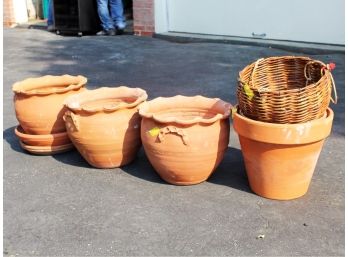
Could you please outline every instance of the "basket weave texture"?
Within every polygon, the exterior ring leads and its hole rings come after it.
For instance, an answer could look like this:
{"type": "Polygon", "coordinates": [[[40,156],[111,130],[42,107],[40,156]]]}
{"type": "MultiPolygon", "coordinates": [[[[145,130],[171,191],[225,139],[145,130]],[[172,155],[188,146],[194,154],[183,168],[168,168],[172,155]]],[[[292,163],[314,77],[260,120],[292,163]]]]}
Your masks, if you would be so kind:
{"type": "Polygon", "coordinates": [[[239,107],[242,114],[249,118],[265,122],[288,124],[295,123],[301,123],[320,118],[324,116],[331,100],[337,103],[337,98],[334,81],[331,72],[331,64],[327,65],[320,61],[314,60],[307,57],[285,56],[260,59],[244,68],[239,74],[237,91],[237,95],[239,107]],[[330,98],[332,89],[334,87],[335,99],[330,98]]]}

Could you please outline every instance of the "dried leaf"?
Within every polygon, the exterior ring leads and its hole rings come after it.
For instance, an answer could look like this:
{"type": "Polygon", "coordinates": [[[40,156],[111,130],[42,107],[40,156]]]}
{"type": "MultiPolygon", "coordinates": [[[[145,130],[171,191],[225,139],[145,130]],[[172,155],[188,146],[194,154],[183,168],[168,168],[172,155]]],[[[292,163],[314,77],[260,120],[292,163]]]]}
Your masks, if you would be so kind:
{"type": "Polygon", "coordinates": [[[245,84],[243,87],[244,91],[247,96],[249,100],[253,100],[252,99],[254,95],[253,91],[251,89],[248,84],[245,84]]]}
{"type": "Polygon", "coordinates": [[[158,135],[160,132],[160,128],[156,127],[153,128],[147,132],[153,137],[159,136],[158,135]]]}
{"type": "Polygon", "coordinates": [[[233,118],[235,113],[237,113],[237,107],[233,106],[231,109],[231,114],[233,120],[233,118]]]}

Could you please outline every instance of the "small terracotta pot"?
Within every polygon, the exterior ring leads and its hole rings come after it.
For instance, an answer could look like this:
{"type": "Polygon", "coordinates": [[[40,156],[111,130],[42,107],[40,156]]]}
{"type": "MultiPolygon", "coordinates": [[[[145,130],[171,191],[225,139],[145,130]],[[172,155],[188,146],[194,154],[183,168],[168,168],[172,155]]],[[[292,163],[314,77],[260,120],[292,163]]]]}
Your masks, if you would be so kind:
{"type": "Polygon", "coordinates": [[[79,92],[82,92],[84,86],[87,82],[87,78],[80,76],[69,76],[71,75],[53,76],[49,75],[37,78],[29,78],[19,82],[17,82],[13,85],[15,110],[17,119],[25,132],[32,135],[44,135],[65,132],[65,125],[62,118],[66,110],[64,107],[63,103],[66,97],[79,92]]]}
{"type": "Polygon", "coordinates": [[[65,105],[70,110],[65,113],[64,118],[68,134],[71,140],[80,153],[87,161],[91,165],[98,168],[109,168],[118,167],[130,163],[135,157],[141,145],[140,134],[140,128],[141,118],[138,113],[138,105],[147,99],[147,95],[145,91],[139,88],[132,88],[124,87],[110,88],[104,87],[94,90],[92,90],[77,94],[66,99],[65,105]]]}
{"type": "Polygon", "coordinates": [[[141,128],[141,137],[146,154],[152,165],[161,177],[166,181],[172,184],[181,185],[187,185],[196,184],[205,181],[217,167],[220,163],[228,146],[229,138],[229,117],[231,105],[219,99],[213,99],[200,96],[188,97],[179,95],[174,97],[164,98],[160,97],[148,102],[143,103],[139,108],[139,113],[143,118],[141,128]]]}
{"type": "Polygon", "coordinates": [[[33,135],[25,133],[21,126],[19,126],[15,128],[15,132],[16,136],[20,139],[20,141],[26,145],[33,146],[59,146],[64,145],[71,144],[71,142],[67,133],[67,132],[58,133],[54,134],[42,135],[33,135]]]}
{"type": "Polygon", "coordinates": [[[235,131],[238,133],[245,165],[250,186],[253,191],[260,196],[272,199],[285,200],[293,199],[303,196],[308,190],[311,179],[325,138],[329,136],[331,130],[334,114],[332,110],[328,108],[326,117],[299,124],[279,124],[256,121],[248,118],[237,113],[233,114],[233,123],[235,131]]]}

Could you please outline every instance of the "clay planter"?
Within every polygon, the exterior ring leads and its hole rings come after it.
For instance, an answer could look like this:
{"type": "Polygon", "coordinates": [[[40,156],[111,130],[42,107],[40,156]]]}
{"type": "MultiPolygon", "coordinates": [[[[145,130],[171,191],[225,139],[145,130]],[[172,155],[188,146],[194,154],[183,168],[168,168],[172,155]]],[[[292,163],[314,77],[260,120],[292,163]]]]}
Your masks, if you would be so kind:
{"type": "Polygon", "coordinates": [[[68,134],[71,140],[80,153],[87,161],[91,165],[98,168],[109,168],[118,167],[130,163],[135,157],[141,145],[140,134],[140,128],[141,118],[138,113],[138,105],[147,99],[147,95],[145,91],[139,88],[130,88],[126,87],[108,88],[104,87],[74,95],[66,99],[65,105],[69,110],[65,113],[64,118],[68,134]]]}
{"type": "Polygon", "coordinates": [[[187,185],[196,184],[205,181],[217,167],[220,163],[228,146],[229,138],[229,124],[230,104],[218,99],[212,99],[199,96],[192,97],[178,96],[165,98],[160,97],[148,102],[143,103],[139,108],[139,113],[143,118],[141,128],[141,138],[146,154],[152,165],[161,177],[166,181],[172,184],[181,185],[187,185]]]}
{"type": "Polygon", "coordinates": [[[62,118],[65,110],[63,103],[66,97],[83,91],[83,87],[87,82],[87,78],[80,76],[69,76],[71,75],[53,76],[49,75],[37,78],[29,78],[19,82],[17,82],[13,85],[15,110],[17,119],[25,132],[32,135],[44,135],[65,132],[65,125],[62,118]]]}
{"type": "Polygon", "coordinates": [[[307,191],[325,138],[329,136],[331,130],[334,114],[332,110],[328,108],[326,117],[299,124],[282,124],[268,123],[252,120],[237,113],[233,115],[233,123],[235,131],[238,133],[245,165],[250,186],[255,193],[263,197],[281,200],[287,200],[297,198],[303,196],[307,191]]]}

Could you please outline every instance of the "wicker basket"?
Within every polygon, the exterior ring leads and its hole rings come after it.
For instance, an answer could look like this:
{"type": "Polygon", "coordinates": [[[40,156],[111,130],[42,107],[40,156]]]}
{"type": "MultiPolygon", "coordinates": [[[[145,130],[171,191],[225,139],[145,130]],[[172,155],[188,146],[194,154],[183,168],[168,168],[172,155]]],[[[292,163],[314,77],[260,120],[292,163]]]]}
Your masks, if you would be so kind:
{"type": "Polygon", "coordinates": [[[335,64],[326,65],[322,62],[305,57],[284,56],[282,57],[272,57],[264,59],[260,59],[244,68],[239,74],[237,93],[239,107],[242,114],[252,119],[265,122],[278,123],[301,123],[322,117],[325,113],[331,99],[335,104],[337,101],[337,96],[334,81],[331,72],[335,64]],[[331,98],[331,90],[333,86],[335,98],[331,98]]]}

